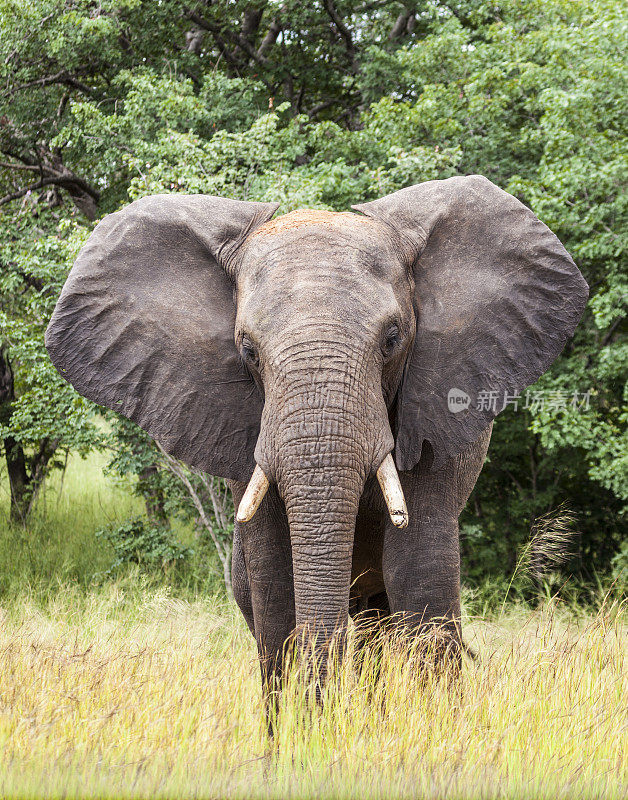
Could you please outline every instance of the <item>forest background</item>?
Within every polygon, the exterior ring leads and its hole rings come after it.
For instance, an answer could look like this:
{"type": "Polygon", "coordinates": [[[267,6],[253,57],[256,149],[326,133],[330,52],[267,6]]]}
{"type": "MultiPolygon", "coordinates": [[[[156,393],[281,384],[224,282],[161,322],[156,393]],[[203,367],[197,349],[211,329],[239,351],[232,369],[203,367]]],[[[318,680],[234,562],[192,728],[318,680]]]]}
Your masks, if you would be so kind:
{"type": "Polygon", "coordinates": [[[399,3],[382,0],[301,2],[297,0],[181,2],[177,0],[0,0],[0,485],[0,596],[12,592],[17,583],[44,586],[61,579],[86,586],[132,567],[195,593],[229,580],[231,503],[222,481],[190,471],[168,457],[136,426],[80,398],[52,367],[43,344],[43,333],[71,263],[98,220],[139,196],[161,192],[205,193],[281,203],[280,214],[303,206],[340,210],[422,181],[479,172],[526,203],[562,240],[592,287],[588,308],[575,336],[551,370],[497,419],[488,460],[460,523],[464,583],[487,603],[504,597],[504,586],[527,602],[546,592],[573,593],[580,603],[611,581],[624,582],[628,560],[628,372],[626,236],[626,12],[613,0],[520,0],[399,3]],[[103,467],[115,498],[106,514],[82,519],[80,496],[69,497],[76,518],[66,517],[62,528],[53,519],[58,498],[100,480],[103,467]],[[550,533],[560,545],[559,557],[534,543],[550,533]],[[68,464],[86,480],[62,481],[68,464]]]}

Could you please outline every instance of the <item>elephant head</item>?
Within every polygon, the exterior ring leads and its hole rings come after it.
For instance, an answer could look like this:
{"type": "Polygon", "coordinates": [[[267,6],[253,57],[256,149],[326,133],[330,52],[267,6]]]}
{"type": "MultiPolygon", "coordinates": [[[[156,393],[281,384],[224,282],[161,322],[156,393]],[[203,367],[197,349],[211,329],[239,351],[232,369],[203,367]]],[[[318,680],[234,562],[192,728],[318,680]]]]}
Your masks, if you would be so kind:
{"type": "Polygon", "coordinates": [[[276,484],[288,516],[293,557],[296,621],[326,639],[346,622],[355,520],[366,479],[378,473],[395,525],[405,524],[403,501],[396,470],[411,470],[423,455],[435,471],[478,439],[501,409],[504,393],[513,395],[535,380],[559,354],[582,314],[588,292],[585,281],[557,238],[521,203],[479,175],[424,183],[356,207],[357,214],[302,210],[272,220],[276,205],[204,196],[162,195],[144,198],[103,219],[85,245],[65,285],[47,332],[47,347],[57,368],[82,394],[131,418],[156,438],[167,451],[205,472],[246,483],[253,477],[238,513],[243,525],[255,511],[270,481],[276,484]],[[472,400],[463,413],[450,413],[447,396],[453,388],[472,400]],[[482,405],[474,402],[482,390],[490,390],[498,401],[482,405]]]}

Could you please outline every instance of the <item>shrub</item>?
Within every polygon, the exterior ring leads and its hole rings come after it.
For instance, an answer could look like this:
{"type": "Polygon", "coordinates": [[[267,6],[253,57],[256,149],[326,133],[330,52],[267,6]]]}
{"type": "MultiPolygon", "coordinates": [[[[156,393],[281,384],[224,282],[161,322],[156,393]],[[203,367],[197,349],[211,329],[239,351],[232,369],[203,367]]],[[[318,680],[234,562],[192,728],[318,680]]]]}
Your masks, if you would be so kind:
{"type": "Polygon", "coordinates": [[[115,559],[107,571],[107,575],[123,564],[136,564],[145,571],[167,570],[176,564],[186,561],[192,556],[194,550],[177,542],[170,530],[162,526],[147,523],[145,519],[140,517],[128,520],[116,527],[110,526],[97,531],[96,536],[105,539],[113,548],[115,559]]]}

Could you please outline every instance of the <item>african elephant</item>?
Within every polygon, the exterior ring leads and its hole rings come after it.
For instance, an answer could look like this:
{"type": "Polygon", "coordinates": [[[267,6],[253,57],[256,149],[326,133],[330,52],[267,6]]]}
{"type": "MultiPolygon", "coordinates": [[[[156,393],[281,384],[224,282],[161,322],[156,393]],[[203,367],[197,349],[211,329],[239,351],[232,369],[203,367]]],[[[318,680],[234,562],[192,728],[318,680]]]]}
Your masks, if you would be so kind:
{"type": "Polygon", "coordinates": [[[64,288],[47,331],[47,346],[54,364],[81,394],[136,421],[168,451],[194,467],[229,480],[238,510],[233,553],[233,592],[258,645],[265,687],[280,674],[284,644],[294,630],[304,630],[325,664],[324,651],[333,633],[345,631],[350,613],[397,614],[411,632],[437,619],[449,627],[452,643],[460,642],[460,611],[458,517],[484,464],[493,419],[506,403],[547,369],[572,334],[588,299],[588,286],[558,239],[527,207],[483,177],[471,176],[426,182],[353,207],[359,213],[301,209],[273,219],[277,205],[198,195],[159,195],[142,198],[101,221],[82,250],[64,288]]]}

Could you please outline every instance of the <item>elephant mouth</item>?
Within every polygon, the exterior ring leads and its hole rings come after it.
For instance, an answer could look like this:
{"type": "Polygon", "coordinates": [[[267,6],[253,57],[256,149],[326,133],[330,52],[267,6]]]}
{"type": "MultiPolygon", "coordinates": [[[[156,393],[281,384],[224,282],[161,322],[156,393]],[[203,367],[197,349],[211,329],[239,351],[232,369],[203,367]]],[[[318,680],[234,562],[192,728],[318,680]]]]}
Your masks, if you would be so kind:
{"type": "MultiPolygon", "coordinates": [[[[376,473],[386,504],[393,525],[401,529],[406,528],[409,520],[404,494],[391,452],[384,459],[376,473]]],[[[261,467],[257,464],[239,506],[236,517],[238,522],[247,522],[252,519],[260,505],[269,487],[269,480],[261,467]]]]}

